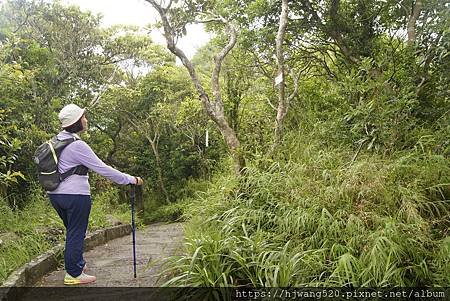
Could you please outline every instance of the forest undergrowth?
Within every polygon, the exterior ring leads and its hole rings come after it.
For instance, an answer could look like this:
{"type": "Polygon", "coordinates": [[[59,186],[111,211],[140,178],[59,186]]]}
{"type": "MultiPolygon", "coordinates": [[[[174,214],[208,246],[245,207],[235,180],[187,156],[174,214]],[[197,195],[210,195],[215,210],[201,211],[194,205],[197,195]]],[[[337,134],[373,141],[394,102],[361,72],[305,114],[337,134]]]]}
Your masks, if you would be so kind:
{"type": "Polygon", "coordinates": [[[198,193],[185,209],[186,229],[185,255],[173,258],[167,269],[177,275],[165,284],[171,286],[237,286],[274,287],[323,286],[369,286],[374,287],[397,286],[450,286],[450,201],[450,166],[447,158],[424,151],[419,147],[411,151],[398,151],[388,156],[361,153],[353,162],[354,151],[344,148],[325,148],[316,140],[292,135],[288,139],[280,160],[274,161],[261,159],[253,161],[247,168],[244,180],[239,181],[226,173],[219,174],[205,191],[198,193]]]}

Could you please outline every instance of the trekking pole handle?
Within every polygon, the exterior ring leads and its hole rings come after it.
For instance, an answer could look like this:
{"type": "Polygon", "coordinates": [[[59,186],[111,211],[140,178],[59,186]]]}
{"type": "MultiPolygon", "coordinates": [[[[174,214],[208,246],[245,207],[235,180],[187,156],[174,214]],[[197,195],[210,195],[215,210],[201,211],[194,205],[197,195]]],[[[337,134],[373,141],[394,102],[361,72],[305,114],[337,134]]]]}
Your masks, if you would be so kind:
{"type": "Polygon", "coordinates": [[[139,186],[144,184],[144,182],[142,178],[134,176],[135,180],[135,183],[134,184],[130,184],[130,185],[134,185],[139,186]]]}

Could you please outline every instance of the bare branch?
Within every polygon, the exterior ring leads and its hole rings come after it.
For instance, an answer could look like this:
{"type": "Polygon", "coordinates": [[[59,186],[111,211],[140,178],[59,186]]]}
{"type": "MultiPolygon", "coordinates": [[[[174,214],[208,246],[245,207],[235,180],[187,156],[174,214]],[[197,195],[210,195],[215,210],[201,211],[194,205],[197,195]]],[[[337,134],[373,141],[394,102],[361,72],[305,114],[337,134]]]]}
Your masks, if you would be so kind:
{"type": "Polygon", "coordinates": [[[157,10],[161,18],[163,25],[164,31],[164,35],[166,39],[168,49],[179,58],[188,71],[193,82],[196,88],[200,95],[200,98],[204,104],[207,109],[211,110],[211,105],[208,97],[204,89],[199,80],[194,67],[183,51],[176,46],[175,35],[173,30],[169,22],[167,17],[166,12],[155,0],[145,0],[148,2],[157,10]]]}
{"type": "Polygon", "coordinates": [[[195,20],[194,23],[201,24],[203,24],[215,22],[221,22],[221,20],[217,18],[211,18],[209,19],[195,20]]]}
{"type": "MultiPolygon", "coordinates": [[[[329,35],[334,39],[337,45],[348,60],[353,63],[357,63],[358,62],[357,58],[354,57],[352,52],[345,43],[339,30],[334,26],[328,30],[329,35]]],[[[339,10],[340,0],[332,0],[331,3],[330,13],[330,17],[336,24],[337,22],[338,10],[339,10]]]]}
{"type": "Polygon", "coordinates": [[[218,22],[227,23],[225,19],[221,16],[212,14],[198,13],[199,17],[203,18],[202,19],[193,21],[196,23],[203,23],[218,22]]]}
{"type": "Polygon", "coordinates": [[[271,80],[273,79],[273,78],[269,72],[264,68],[264,63],[260,61],[260,60],[257,54],[253,51],[251,52],[254,58],[256,66],[257,66],[265,77],[271,80]]]}
{"type": "Polygon", "coordinates": [[[222,50],[219,54],[214,57],[215,64],[211,79],[212,83],[213,93],[216,107],[217,105],[223,112],[223,106],[222,106],[219,80],[219,76],[221,69],[222,63],[225,57],[234,46],[235,46],[237,38],[237,34],[235,28],[231,23],[227,22],[227,31],[230,36],[230,38],[226,46],[222,50]]]}
{"type": "Polygon", "coordinates": [[[294,89],[287,99],[287,105],[288,107],[290,103],[293,99],[293,98],[297,96],[298,92],[298,84],[300,76],[303,72],[304,71],[310,67],[311,62],[309,62],[306,67],[301,70],[295,75],[293,70],[291,68],[290,72],[292,79],[293,77],[294,85],[294,89]]]}
{"type": "Polygon", "coordinates": [[[266,97],[266,99],[270,107],[275,111],[277,111],[277,109],[272,103],[269,98],[270,97],[266,97]]]}
{"type": "Polygon", "coordinates": [[[166,11],[168,11],[170,9],[173,2],[173,0],[170,0],[167,6],[165,6],[167,7],[163,9],[166,11]]]}
{"type": "Polygon", "coordinates": [[[113,72],[112,74],[107,81],[107,83],[101,86],[99,92],[91,102],[89,106],[91,108],[96,106],[104,93],[107,89],[111,81],[113,80],[116,73],[118,69],[118,67],[116,67],[113,72]]]}

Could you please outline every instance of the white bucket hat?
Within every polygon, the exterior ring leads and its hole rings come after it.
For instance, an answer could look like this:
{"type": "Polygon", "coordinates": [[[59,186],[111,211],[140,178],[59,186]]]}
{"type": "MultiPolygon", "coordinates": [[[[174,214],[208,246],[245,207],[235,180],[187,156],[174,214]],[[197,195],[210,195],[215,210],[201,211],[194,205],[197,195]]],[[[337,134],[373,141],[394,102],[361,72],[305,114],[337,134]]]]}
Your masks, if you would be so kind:
{"type": "Polygon", "coordinates": [[[61,126],[64,128],[74,124],[76,122],[82,117],[85,112],[85,110],[74,104],[69,104],[62,108],[62,110],[60,111],[58,116],[61,123],[61,126]]]}

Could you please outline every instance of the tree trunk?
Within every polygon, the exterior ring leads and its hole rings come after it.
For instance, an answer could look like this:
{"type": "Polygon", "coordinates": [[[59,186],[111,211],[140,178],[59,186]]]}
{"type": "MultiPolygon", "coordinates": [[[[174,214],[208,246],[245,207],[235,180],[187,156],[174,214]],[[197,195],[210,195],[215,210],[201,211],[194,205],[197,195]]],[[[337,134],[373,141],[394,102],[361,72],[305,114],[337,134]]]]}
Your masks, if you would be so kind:
{"type": "Polygon", "coordinates": [[[151,139],[150,140],[148,136],[147,139],[148,140],[150,144],[155,157],[158,177],[158,183],[160,188],[164,195],[166,202],[169,203],[170,201],[169,195],[165,187],[163,180],[163,171],[161,161],[157,147],[156,143],[151,139]]]}
{"type": "Polygon", "coordinates": [[[420,0],[416,0],[412,9],[410,17],[408,21],[407,28],[408,41],[408,45],[413,46],[415,42],[416,38],[416,22],[420,14],[422,6],[422,1],[420,0]]]}
{"type": "Polygon", "coordinates": [[[234,163],[234,167],[236,174],[241,174],[243,169],[245,166],[245,161],[240,151],[240,143],[238,139],[234,130],[230,127],[223,115],[216,123],[224,138],[227,145],[230,150],[232,158],[234,163]]]}
{"type": "Polygon", "coordinates": [[[282,139],[284,131],[283,125],[284,119],[287,114],[288,110],[288,103],[285,94],[285,76],[284,55],[283,46],[284,38],[288,21],[288,0],[282,0],[282,10],[280,16],[279,26],[277,35],[276,40],[276,54],[278,70],[278,75],[276,76],[281,76],[281,80],[278,87],[278,104],[276,120],[275,135],[275,139],[274,143],[273,148],[274,149],[279,145],[282,139]]]}
{"type": "Polygon", "coordinates": [[[160,16],[164,30],[164,35],[167,42],[167,48],[180,59],[182,63],[188,71],[192,81],[199,94],[199,97],[208,116],[215,122],[223,136],[233,159],[234,163],[234,168],[238,176],[241,175],[245,166],[245,161],[240,149],[240,143],[234,130],[229,125],[225,117],[224,112],[219,83],[219,77],[222,63],[225,57],[236,43],[237,34],[235,28],[228,22],[224,19],[219,17],[216,21],[222,22],[226,24],[228,33],[230,38],[227,44],[220,53],[214,57],[215,64],[211,79],[214,101],[211,101],[199,80],[194,67],[190,60],[186,56],[184,52],[176,46],[175,40],[174,31],[167,17],[167,13],[170,7],[171,1],[167,8],[163,8],[156,0],[146,0],[157,10],[160,16]]]}

